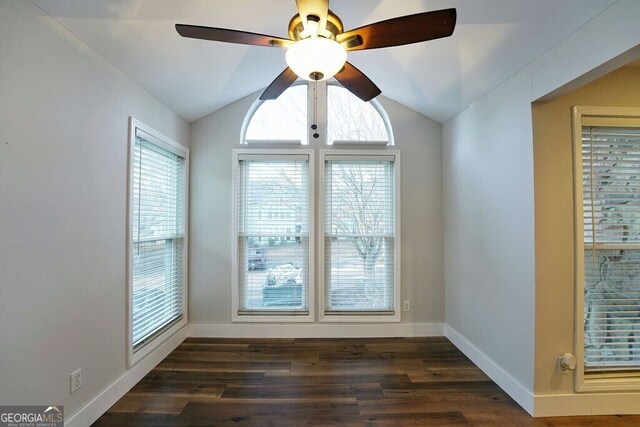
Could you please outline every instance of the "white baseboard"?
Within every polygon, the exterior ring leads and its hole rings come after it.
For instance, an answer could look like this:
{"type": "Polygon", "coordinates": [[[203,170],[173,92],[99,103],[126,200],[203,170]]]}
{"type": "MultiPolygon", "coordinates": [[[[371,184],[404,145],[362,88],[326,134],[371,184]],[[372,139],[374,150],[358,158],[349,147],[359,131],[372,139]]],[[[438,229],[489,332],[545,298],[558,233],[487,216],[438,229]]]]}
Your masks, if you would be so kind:
{"type": "Polygon", "coordinates": [[[526,388],[515,379],[507,372],[459,333],[448,325],[444,326],[444,335],[473,362],[525,410],[530,414],[534,416],[534,394],[526,388]]]}
{"type": "Polygon", "coordinates": [[[557,394],[535,395],[534,416],[539,417],[562,416],[588,416],[603,415],[626,414],[640,414],[640,394],[636,393],[577,393],[575,394],[557,394]]]}
{"type": "Polygon", "coordinates": [[[226,323],[222,324],[189,324],[189,337],[240,338],[357,338],[386,337],[410,337],[443,336],[443,323],[390,323],[368,324],[343,324],[321,323],[305,324],[291,323],[285,324],[249,323],[226,323]]]}
{"type": "Polygon", "coordinates": [[[188,327],[185,326],[174,334],[138,363],[129,369],[110,385],[65,421],[65,426],[70,427],[85,427],[92,424],[136,384],[181,343],[188,337],[188,327]]]}

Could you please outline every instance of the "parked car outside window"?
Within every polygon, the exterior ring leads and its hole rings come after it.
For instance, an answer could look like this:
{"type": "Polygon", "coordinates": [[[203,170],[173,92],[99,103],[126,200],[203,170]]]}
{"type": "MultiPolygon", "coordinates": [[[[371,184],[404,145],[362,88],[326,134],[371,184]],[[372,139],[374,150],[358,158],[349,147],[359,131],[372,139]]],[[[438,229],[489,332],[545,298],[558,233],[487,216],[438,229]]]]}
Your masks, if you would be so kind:
{"type": "Polygon", "coordinates": [[[263,295],[263,304],[266,306],[298,306],[302,305],[302,290],[301,269],[295,267],[291,264],[284,264],[269,269],[265,281],[262,291],[263,295]]]}
{"type": "Polygon", "coordinates": [[[262,269],[266,268],[266,259],[263,248],[257,247],[249,247],[247,257],[248,266],[248,270],[258,269],[262,269]]]}

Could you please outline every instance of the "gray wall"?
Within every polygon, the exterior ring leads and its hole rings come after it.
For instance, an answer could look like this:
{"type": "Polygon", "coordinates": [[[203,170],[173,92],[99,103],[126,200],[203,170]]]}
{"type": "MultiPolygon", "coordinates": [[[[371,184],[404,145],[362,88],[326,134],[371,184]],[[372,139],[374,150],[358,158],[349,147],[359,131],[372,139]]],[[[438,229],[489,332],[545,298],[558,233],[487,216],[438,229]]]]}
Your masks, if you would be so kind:
{"type": "MultiPolygon", "coordinates": [[[[253,94],[193,123],[191,128],[192,144],[190,217],[192,233],[190,237],[190,322],[194,324],[226,324],[231,322],[231,284],[232,194],[232,149],[239,146],[241,123],[258,94],[253,94]]],[[[412,300],[412,311],[402,313],[403,323],[441,323],[444,318],[444,307],[442,238],[441,125],[399,104],[383,98],[381,101],[389,116],[394,130],[396,149],[401,150],[402,218],[402,266],[402,299],[412,300]]]]}
{"type": "Polygon", "coordinates": [[[446,321],[449,326],[465,337],[523,384],[532,385],[533,374],[534,284],[533,203],[533,172],[530,115],[530,104],[521,102],[526,96],[526,73],[521,73],[445,125],[443,144],[445,172],[444,176],[446,321]]]}
{"type": "Polygon", "coordinates": [[[188,124],[114,68],[29,1],[1,1],[0,6],[0,344],[0,404],[64,404],[67,418],[126,372],[126,277],[125,273],[128,116],[133,116],[183,144],[190,142],[188,124]],[[83,387],[73,395],[69,395],[69,373],[82,367],[83,387]]]}

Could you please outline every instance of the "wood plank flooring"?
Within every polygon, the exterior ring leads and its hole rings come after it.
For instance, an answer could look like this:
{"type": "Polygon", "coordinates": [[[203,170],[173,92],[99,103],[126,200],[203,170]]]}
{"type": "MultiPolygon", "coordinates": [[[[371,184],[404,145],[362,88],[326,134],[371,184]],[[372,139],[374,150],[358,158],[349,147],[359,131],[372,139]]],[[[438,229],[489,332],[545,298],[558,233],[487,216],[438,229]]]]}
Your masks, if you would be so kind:
{"type": "Polygon", "coordinates": [[[640,425],[640,416],[532,418],[465,356],[444,337],[431,338],[327,339],[206,339],[190,338],[183,343],[99,419],[93,426],[275,426],[294,427],[311,425],[336,426],[621,426],[640,425]]]}

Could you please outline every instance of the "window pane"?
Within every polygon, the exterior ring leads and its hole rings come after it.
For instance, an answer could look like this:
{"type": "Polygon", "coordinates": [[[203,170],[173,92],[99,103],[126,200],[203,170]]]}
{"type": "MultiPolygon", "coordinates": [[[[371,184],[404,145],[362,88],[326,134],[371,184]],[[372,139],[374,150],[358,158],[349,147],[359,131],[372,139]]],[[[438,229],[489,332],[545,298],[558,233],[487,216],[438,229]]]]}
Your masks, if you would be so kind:
{"type": "Polygon", "coordinates": [[[352,311],[377,311],[390,312],[394,311],[395,277],[395,204],[394,163],[390,161],[336,161],[326,161],[325,168],[325,303],[327,312],[352,311]]]}
{"type": "Polygon", "coordinates": [[[183,249],[185,196],[185,159],[151,142],[152,138],[137,128],[132,163],[132,187],[133,197],[131,209],[132,227],[132,314],[132,344],[135,349],[166,326],[182,316],[183,298],[183,279],[184,257],[183,249]]]}
{"type": "Polygon", "coordinates": [[[243,285],[240,288],[242,304],[241,310],[298,310],[307,311],[306,301],[307,297],[306,287],[308,266],[307,262],[308,248],[308,238],[294,235],[279,236],[244,237],[239,238],[240,281],[243,285]]]}
{"type": "Polygon", "coordinates": [[[308,311],[309,237],[309,160],[240,160],[238,207],[238,254],[240,311],[308,311]]]}
{"type": "Polygon", "coordinates": [[[594,251],[587,249],[585,253],[585,365],[592,369],[619,367],[640,367],[640,250],[604,250],[594,251]]]}
{"type": "Polygon", "coordinates": [[[583,173],[584,255],[584,273],[585,369],[592,370],[628,369],[640,367],[640,128],[604,127],[585,126],[583,130],[582,147],[583,173]]]}
{"type": "Polygon", "coordinates": [[[389,139],[388,131],[383,118],[371,102],[364,102],[344,88],[334,85],[327,85],[327,143],[331,145],[337,141],[350,142],[383,142],[388,143],[389,139]]]}
{"type": "Polygon", "coordinates": [[[307,85],[295,85],[288,89],[276,99],[263,102],[252,116],[246,130],[245,143],[276,142],[288,142],[300,144],[307,144],[307,85]]]}

